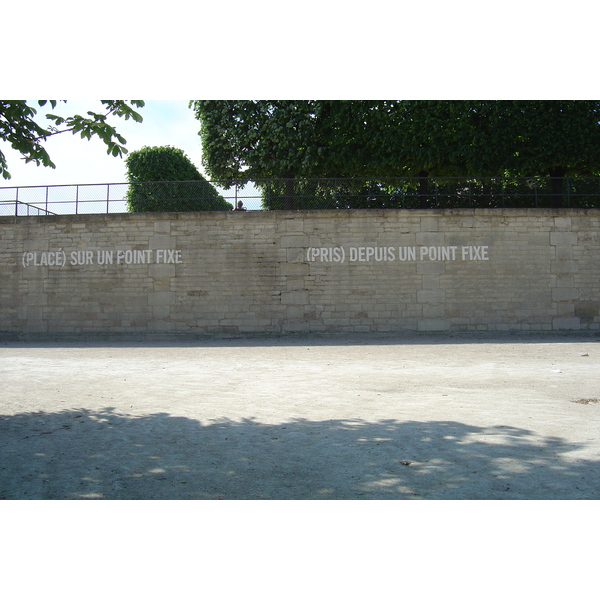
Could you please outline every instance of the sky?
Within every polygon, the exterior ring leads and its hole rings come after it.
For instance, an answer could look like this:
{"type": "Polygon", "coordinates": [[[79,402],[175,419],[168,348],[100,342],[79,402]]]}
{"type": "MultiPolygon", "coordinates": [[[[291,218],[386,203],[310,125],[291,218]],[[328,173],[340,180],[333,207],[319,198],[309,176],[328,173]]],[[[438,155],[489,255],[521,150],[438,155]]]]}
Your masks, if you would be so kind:
{"type": "MultiPolygon", "coordinates": [[[[1,145],[7,159],[8,169],[12,176],[10,180],[0,180],[0,187],[11,187],[95,183],[123,183],[127,181],[125,159],[108,155],[104,143],[97,138],[86,140],[70,133],[63,133],[47,139],[45,147],[57,168],[38,166],[34,163],[26,164],[19,153],[6,144],[1,145]]],[[[148,146],[170,145],[182,149],[202,174],[206,176],[203,168],[199,130],[199,123],[194,117],[192,109],[188,108],[189,100],[149,100],[142,109],[136,109],[143,117],[142,123],[115,117],[109,121],[127,141],[126,146],[129,152],[148,146]]],[[[57,114],[84,114],[89,110],[102,111],[102,106],[98,100],[69,100],[65,103],[59,103],[54,110],[48,104],[38,109],[38,116],[49,112],[57,114]]]]}

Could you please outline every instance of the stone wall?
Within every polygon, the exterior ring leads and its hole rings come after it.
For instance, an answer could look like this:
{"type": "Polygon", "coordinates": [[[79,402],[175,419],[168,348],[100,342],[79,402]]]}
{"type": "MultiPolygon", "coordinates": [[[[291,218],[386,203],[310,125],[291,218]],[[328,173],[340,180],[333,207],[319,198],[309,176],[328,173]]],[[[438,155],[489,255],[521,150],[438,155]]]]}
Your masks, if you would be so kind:
{"type": "Polygon", "coordinates": [[[231,334],[311,332],[505,331],[600,330],[600,210],[499,210],[419,211],[385,210],[237,212],[134,214],[0,218],[0,266],[3,274],[0,295],[0,332],[4,334],[156,333],[231,334]]]}

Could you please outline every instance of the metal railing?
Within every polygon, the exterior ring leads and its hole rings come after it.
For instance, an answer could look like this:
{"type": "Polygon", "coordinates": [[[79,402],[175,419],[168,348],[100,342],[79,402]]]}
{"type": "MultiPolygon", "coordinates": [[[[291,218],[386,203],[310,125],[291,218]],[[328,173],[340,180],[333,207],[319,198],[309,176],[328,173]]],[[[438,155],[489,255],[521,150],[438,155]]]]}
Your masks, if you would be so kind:
{"type": "Polygon", "coordinates": [[[51,215],[56,214],[44,208],[26,203],[16,200],[12,201],[0,201],[0,216],[30,216],[51,215]]]}
{"type": "Polygon", "coordinates": [[[94,214],[127,212],[126,195],[128,184],[74,184],[67,185],[32,186],[14,187],[0,187],[0,216],[44,215],[65,214],[94,214]]]}
{"type": "Polygon", "coordinates": [[[202,181],[87,184],[12,187],[0,187],[0,216],[22,216],[66,214],[92,214],[157,211],[166,212],[179,211],[230,210],[241,201],[245,210],[368,209],[498,208],[600,208],[600,177],[557,178],[537,177],[522,178],[492,177],[470,178],[447,177],[407,178],[276,179],[247,181],[202,181]]]}

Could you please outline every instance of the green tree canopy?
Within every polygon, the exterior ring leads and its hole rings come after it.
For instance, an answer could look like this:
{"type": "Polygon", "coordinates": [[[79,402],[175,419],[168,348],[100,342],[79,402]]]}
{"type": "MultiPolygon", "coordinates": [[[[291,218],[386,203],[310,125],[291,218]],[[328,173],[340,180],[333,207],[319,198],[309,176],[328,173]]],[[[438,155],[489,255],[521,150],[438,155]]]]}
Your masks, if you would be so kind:
{"type": "MultiPolygon", "coordinates": [[[[44,116],[53,125],[41,124],[37,109],[25,100],[0,100],[0,140],[7,142],[22,155],[26,162],[34,162],[39,165],[56,168],[43,144],[50,137],[62,133],[71,132],[89,140],[93,136],[99,137],[106,145],[108,154],[120,157],[127,153],[126,141],[108,121],[109,117],[114,116],[141,122],[144,118],[132,108],[144,107],[144,102],[139,100],[101,100],[106,112],[100,113],[88,111],[87,116],[77,115],[63,117],[49,113],[44,116]]],[[[5,180],[11,178],[5,156],[0,150],[0,172],[5,180]]],[[[42,107],[49,103],[52,109],[56,108],[57,100],[39,100],[37,106],[42,107]]]]}
{"type": "Polygon", "coordinates": [[[317,128],[318,103],[309,101],[194,101],[193,108],[196,116],[200,121],[203,152],[203,164],[212,178],[221,180],[307,177],[315,175],[314,165],[320,149],[328,144],[317,128]]]}
{"type": "Polygon", "coordinates": [[[470,175],[504,175],[542,179],[539,184],[548,186],[554,206],[562,206],[565,192],[565,176],[576,177],[595,176],[600,174],[600,101],[489,101],[469,104],[468,115],[470,122],[469,139],[474,140],[470,175]]]}
{"type": "MultiPolygon", "coordinates": [[[[561,178],[568,175],[600,175],[600,101],[462,101],[193,101],[191,105],[200,124],[204,164],[211,177],[227,180],[244,180],[270,178],[365,177],[375,180],[387,177],[418,177],[422,207],[428,204],[428,177],[471,177],[500,176],[561,178]]],[[[562,180],[552,181],[555,196],[560,202],[562,180]]],[[[289,189],[285,206],[291,208],[289,189]]]]}
{"type": "Polygon", "coordinates": [[[130,185],[127,193],[129,212],[164,212],[187,211],[229,210],[234,207],[225,201],[213,185],[204,178],[182,150],[169,146],[159,146],[155,147],[146,147],[130,153],[126,158],[127,176],[130,185]]]}
{"type": "Polygon", "coordinates": [[[294,192],[294,180],[299,178],[338,177],[348,176],[353,173],[353,165],[363,160],[362,154],[354,156],[348,152],[346,146],[355,145],[360,148],[360,142],[352,129],[358,122],[351,112],[351,103],[327,101],[193,101],[191,105],[200,124],[200,132],[203,150],[203,163],[210,176],[214,179],[222,180],[226,188],[233,180],[242,181],[269,179],[285,179],[284,206],[291,209],[294,192]],[[344,149],[346,161],[341,160],[337,152],[344,149]]]}
{"type": "Polygon", "coordinates": [[[502,133],[510,139],[511,147],[512,168],[523,176],[536,175],[547,175],[552,177],[597,175],[600,171],[600,102],[594,101],[516,101],[501,103],[503,110],[500,111],[501,119],[494,132],[494,137],[499,137],[502,133]]]}

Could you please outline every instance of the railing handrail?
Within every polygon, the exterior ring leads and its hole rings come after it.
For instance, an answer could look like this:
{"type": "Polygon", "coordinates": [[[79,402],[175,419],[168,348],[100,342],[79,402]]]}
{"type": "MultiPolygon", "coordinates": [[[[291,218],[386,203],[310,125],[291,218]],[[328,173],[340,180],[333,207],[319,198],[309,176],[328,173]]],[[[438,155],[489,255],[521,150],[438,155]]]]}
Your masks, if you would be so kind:
{"type": "Polygon", "coordinates": [[[29,208],[33,211],[38,211],[38,214],[34,216],[40,216],[39,213],[43,213],[46,215],[54,215],[58,214],[48,210],[34,205],[29,203],[23,202],[17,199],[12,200],[0,200],[0,206],[4,205],[8,205],[10,206],[15,205],[15,212],[14,216],[20,216],[18,208],[21,206],[27,207],[27,214],[29,217],[29,208]]]}
{"type": "MultiPolygon", "coordinates": [[[[452,176],[331,177],[305,178],[204,180],[59,184],[0,187],[0,206],[10,205],[15,207],[13,214],[20,216],[18,206],[26,206],[40,214],[60,214],[49,209],[69,205],[74,206],[74,215],[82,210],[92,214],[127,211],[127,189],[158,186],[149,192],[153,198],[199,201],[198,189],[210,183],[224,199],[234,205],[239,200],[246,200],[262,209],[273,210],[291,207],[288,202],[291,186],[282,184],[294,181],[293,208],[337,208],[380,208],[495,207],[542,206],[558,196],[567,205],[600,208],[600,176],[580,177],[516,176],[452,176]],[[162,185],[178,184],[175,195],[167,194],[161,196],[162,185]],[[69,199],[70,191],[59,197],[55,191],[59,190],[74,190],[74,197],[69,199]],[[39,200],[31,199],[32,190],[40,190],[39,200]],[[100,209],[90,213],[89,209],[92,204],[102,205],[100,209]],[[182,190],[181,185],[201,186],[197,189],[182,190]],[[91,199],[89,188],[96,188],[91,199]],[[11,191],[11,198],[2,196],[11,191]],[[392,189],[396,181],[399,187],[392,189]]],[[[201,210],[190,201],[190,208],[173,210],[201,210]]]]}

